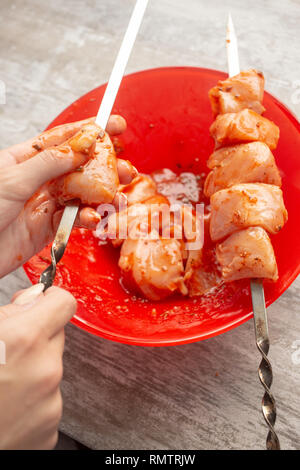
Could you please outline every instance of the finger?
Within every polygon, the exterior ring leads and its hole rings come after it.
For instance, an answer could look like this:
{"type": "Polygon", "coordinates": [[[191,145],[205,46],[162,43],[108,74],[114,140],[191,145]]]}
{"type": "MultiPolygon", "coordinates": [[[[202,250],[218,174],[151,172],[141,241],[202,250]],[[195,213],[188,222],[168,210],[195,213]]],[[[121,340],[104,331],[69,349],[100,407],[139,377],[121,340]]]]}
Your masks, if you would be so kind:
{"type": "Polygon", "coordinates": [[[10,304],[0,307],[0,319],[8,318],[12,315],[19,314],[25,311],[23,310],[29,308],[37,302],[39,297],[43,295],[42,293],[44,288],[44,284],[38,283],[28,288],[17,291],[13,296],[10,304]]]}
{"type": "Polygon", "coordinates": [[[127,196],[123,193],[118,191],[116,194],[112,203],[118,212],[121,212],[127,209],[128,203],[127,196]]]}
{"type": "MultiPolygon", "coordinates": [[[[88,207],[82,207],[79,211],[76,218],[74,226],[79,228],[83,228],[91,230],[95,230],[98,224],[101,220],[101,217],[95,209],[88,207]]],[[[62,216],[65,209],[61,209],[54,214],[53,219],[53,228],[55,234],[58,227],[62,216]]]]}
{"type": "Polygon", "coordinates": [[[131,161],[121,159],[117,159],[117,167],[119,178],[121,184],[128,184],[138,175],[138,171],[137,170],[130,162],[131,161]]]}
{"type": "Polygon", "coordinates": [[[38,283],[26,289],[21,290],[15,293],[10,302],[16,305],[20,305],[33,304],[41,295],[44,289],[44,285],[42,283],[38,283]]]}
{"type": "Polygon", "coordinates": [[[103,133],[100,127],[93,124],[87,124],[73,137],[59,146],[47,149],[28,160],[5,170],[1,178],[1,190],[6,194],[11,192],[21,199],[29,199],[35,191],[36,191],[46,182],[63,175],[75,169],[79,166],[85,163],[94,150],[95,143],[100,133],[103,133]]]}
{"type": "Polygon", "coordinates": [[[88,229],[91,230],[95,230],[98,224],[101,220],[101,217],[95,209],[89,207],[85,207],[81,209],[80,209],[79,213],[75,222],[75,226],[88,229]]]}
{"type": "Polygon", "coordinates": [[[45,291],[45,292],[31,308],[22,315],[26,315],[26,319],[29,324],[32,324],[32,328],[38,328],[39,331],[45,332],[48,338],[53,338],[66,325],[76,312],[77,308],[77,303],[74,297],[66,290],[56,287],[51,287],[45,291]]]}
{"type": "Polygon", "coordinates": [[[126,131],[127,125],[126,121],[122,116],[118,115],[111,115],[108,121],[106,128],[107,133],[113,136],[113,135],[117,135],[122,133],[126,131]]]}
{"type": "MultiPolygon", "coordinates": [[[[95,121],[95,116],[87,119],[57,126],[48,130],[33,138],[4,150],[0,151],[0,168],[10,166],[25,161],[34,156],[41,151],[43,151],[47,148],[60,145],[71,137],[82,128],[85,124],[91,123],[95,121]]],[[[118,115],[111,115],[108,122],[106,129],[109,134],[114,135],[122,133],[126,130],[127,125],[125,119],[118,115]]]]}
{"type": "Polygon", "coordinates": [[[95,118],[90,118],[84,120],[65,124],[52,128],[33,138],[27,141],[13,146],[7,149],[0,151],[0,167],[8,166],[23,162],[34,156],[41,151],[54,146],[60,145],[75,134],[86,124],[93,122],[95,118]]]}

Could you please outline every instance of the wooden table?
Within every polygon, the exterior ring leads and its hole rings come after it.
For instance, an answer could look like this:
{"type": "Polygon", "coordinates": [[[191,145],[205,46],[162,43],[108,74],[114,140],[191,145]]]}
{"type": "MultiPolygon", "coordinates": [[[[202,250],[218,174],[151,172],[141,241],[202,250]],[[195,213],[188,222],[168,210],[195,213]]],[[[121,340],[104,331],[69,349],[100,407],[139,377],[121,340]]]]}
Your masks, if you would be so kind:
{"type": "MultiPolygon", "coordinates": [[[[66,329],[65,373],[62,386],[65,404],[61,430],[90,447],[100,449],[247,449],[264,448],[266,430],[260,411],[262,392],[257,376],[257,368],[260,358],[255,346],[252,321],[224,335],[192,345],[163,348],[143,348],[122,345],[93,337],[70,325],[66,329]]],[[[35,0],[10,1],[1,0],[0,55],[0,79],[6,84],[6,105],[1,105],[1,147],[21,141],[41,131],[63,109],[82,94],[107,80],[133,5],[134,0],[45,1],[35,0]]],[[[296,0],[246,0],[242,2],[214,0],[209,2],[170,0],[152,0],[128,68],[128,72],[151,67],[173,65],[190,65],[226,70],[224,34],[229,7],[238,33],[242,69],[253,66],[264,71],[268,89],[300,116],[300,64],[298,57],[300,7],[296,0]]],[[[300,318],[297,314],[300,297],[300,282],[299,278],[279,300],[268,309],[272,346],[270,354],[274,369],[274,392],[278,406],[278,419],[276,426],[284,449],[300,449],[300,413],[299,408],[300,364],[300,318]]],[[[20,269],[0,281],[0,303],[7,303],[14,291],[30,284],[20,269]]]]}

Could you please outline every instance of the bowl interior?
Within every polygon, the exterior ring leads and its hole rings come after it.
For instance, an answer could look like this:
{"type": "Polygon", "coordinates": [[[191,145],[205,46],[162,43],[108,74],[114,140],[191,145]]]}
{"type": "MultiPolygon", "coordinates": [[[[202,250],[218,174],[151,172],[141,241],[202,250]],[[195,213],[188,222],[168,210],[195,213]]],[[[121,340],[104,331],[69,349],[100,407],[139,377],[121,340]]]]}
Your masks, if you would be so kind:
{"type": "MultiPolygon", "coordinates": [[[[75,229],[72,234],[64,257],[59,265],[55,284],[70,290],[78,300],[79,309],[73,322],[81,328],[102,337],[129,344],[162,346],[186,343],[203,339],[222,333],[244,322],[252,316],[249,280],[233,282],[197,299],[189,299],[176,296],[160,302],[152,302],[137,298],[123,291],[118,264],[119,251],[109,246],[99,246],[97,241],[89,231],[75,229]]],[[[148,173],[166,167],[176,171],[207,172],[206,161],[213,148],[213,142],[209,135],[209,127],[213,120],[207,91],[226,75],[220,72],[201,68],[178,67],[148,70],[125,76],[120,89],[113,112],[125,116],[129,128],[119,139],[120,146],[124,147],[121,157],[130,160],[142,172],[148,173]]],[[[298,221],[298,210],[300,186],[300,125],[294,116],[279,102],[266,92],[263,103],[267,110],[265,115],[279,125],[281,134],[278,147],[274,153],[282,175],[284,198],[289,214],[289,221],[280,233],[272,238],[279,269],[279,280],[275,283],[265,282],[265,293],[267,305],[275,301],[298,275],[300,256],[300,225],[298,221]]],[[[80,98],[60,114],[48,127],[89,117],[96,114],[105,89],[103,85],[80,98]]],[[[31,281],[36,282],[41,272],[49,263],[50,251],[48,246],[24,266],[31,281]]]]}

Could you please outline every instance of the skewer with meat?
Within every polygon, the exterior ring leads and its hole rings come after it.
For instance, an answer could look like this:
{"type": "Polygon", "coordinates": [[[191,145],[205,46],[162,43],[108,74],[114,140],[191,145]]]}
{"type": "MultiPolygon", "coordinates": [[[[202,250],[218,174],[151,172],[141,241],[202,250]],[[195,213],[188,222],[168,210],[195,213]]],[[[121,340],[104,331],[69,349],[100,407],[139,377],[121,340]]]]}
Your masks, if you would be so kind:
{"type": "MultiPolygon", "coordinates": [[[[101,217],[96,210],[98,205],[107,202],[117,202],[118,196],[118,190],[120,182],[124,184],[129,183],[136,175],[136,170],[128,161],[117,159],[108,134],[95,124],[93,119],[85,120],[56,127],[44,132],[37,138],[28,142],[28,148],[24,159],[30,159],[42,151],[49,150],[55,146],[57,154],[61,156],[60,158],[71,157],[77,162],[75,166],[82,165],[76,170],[71,172],[42,186],[28,202],[25,208],[37,216],[45,211],[49,205],[55,206],[54,230],[62,214],[63,206],[70,200],[79,199],[82,205],[75,224],[94,230],[101,217]]],[[[108,123],[107,131],[112,134],[124,132],[126,125],[125,120],[119,116],[112,115],[108,123]]],[[[18,145],[11,152],[18,153],[18,145]]]]}
{"type": "Polygon", "coordinates": [[[210,197],[211,205],[210,236],[213,241],[218,241],[216,252],[217,259],[221,267],[223,279],[227,281],[244,278],[266,278],[276,281],[279,275],[273,248],[267,232],[274,234],[281,230],[287,219],[287,212],[285,208],[281,188],[281,178],[271,150],[276,148],[279,137],[279,129],[275,124],[260,115],[265,110],[261,104],[263,94],[262,83],[253,71],[243,72],[222,83],[219,90],[215,88],[210,91],[213,112],[218,115],[210,130],[216,144],[216,150],[209,158],[208,165],[212,170],[207,177],[204,190],[207,197],[210,197]],[[223,93],[235,93],[237,85],[239,89],[240,98],[237,102],[223,93]],[[251,83],[256,83],[256,92],[251,94],[249,90],[251,83]],[[226,87],[226,83],[233,83],[232,88],[226,87]]]}
{"type": "MultiPolygon", "coordinates": [[[[117,159],[114,148],[108,133],[104,131],[94,123],[90,122],[84,126],[78,134],[70,139],[68,143],[74,151],[84,152],[91,141],[94,143],[90,157],[87,162],[74,172],[68,174],[50,184],[50,192],[56,195],[58,202],[62,205],[73,199],[79,199],[83,205],[93,206],[94,207],[100,204],[113,202],[116,195],[120,181],[120,177],[122,183],[128,183],[136,176],[137,172],[133,166],[127,161],[117,159]]],[[[112,132],[122,132],[126,126],[126,122],[119,121],[122,117],[118,116],[118,120],[111,118],[111,126],[108,124],[108,129],[112,132]]]]}

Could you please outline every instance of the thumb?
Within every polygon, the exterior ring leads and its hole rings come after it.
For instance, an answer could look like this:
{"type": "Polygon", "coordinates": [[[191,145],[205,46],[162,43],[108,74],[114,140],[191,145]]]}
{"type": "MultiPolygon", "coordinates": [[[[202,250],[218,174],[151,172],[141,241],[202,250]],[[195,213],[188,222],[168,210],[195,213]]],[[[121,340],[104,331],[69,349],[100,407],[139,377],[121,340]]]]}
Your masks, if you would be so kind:
{"type": "Polygon", "coordinates": [[[11,317],[13,315],[18,314],[26,310],[34,305],[41,296],[44,289],[44,284],[38,283],[26,289],[21,290],[15,293],[11,299],[11,303],[0,307],[0,321],[7,318],[11,317]]]}
{"type": "Polygon", "coordinates": [[[30,287],[21,291],[16,292],[12,298],[10,302],[16,305],[30,305],[36,301],[37,299],[42,293],[44,289],[44,285],[42,283],[38,283],[38,284],[33,285],[30,287]]]}
{"type": "Polygon", "coordinates": [[[25,200],[29,199],[44,183],[63,175],[75,169],[86,162],[93,152],[96,140],[100,134],[101,137],[103,133],[100,127],[93,123],[86,125],[76,134],[68,140],[59,146],[46,149],[28,160],[12,167],[8,168],[7,171],[12,173],[13,178],[6,178],[6,181],[11,183],[12,187],[9,190],[17,191],[21,198],[25,200]]]}

